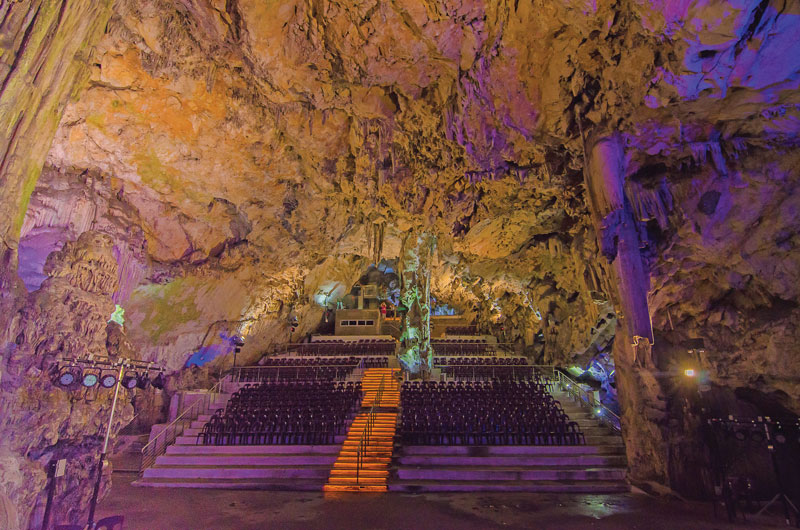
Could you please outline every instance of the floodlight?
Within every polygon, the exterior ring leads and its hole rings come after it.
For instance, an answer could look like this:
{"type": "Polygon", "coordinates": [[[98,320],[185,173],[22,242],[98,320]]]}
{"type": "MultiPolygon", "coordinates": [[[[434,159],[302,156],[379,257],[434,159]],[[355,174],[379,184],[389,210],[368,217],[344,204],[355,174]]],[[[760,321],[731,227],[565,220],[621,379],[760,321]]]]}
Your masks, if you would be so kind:
{"type": "Polygon", "coordinates": [[[63,387],[69,387],[81,380],[82,373],[79,367],[75,366],[64,366],[58,371],[57,384],[63,387]]]}
{"type": "Polygon", "coordinates": [[[85,371],[82,376],[81,383],[84,387],[91,388],[98,384],[99,380],[99,372],[91,371],[85,371]]]}
{"type": "Polygon", "coordinates": [[[133,372],[124,376],[122,380],[122,384],[126,389],[131,390],[137,387],[138,383],[138,378],[137,373],[133,372]]]}
{"type": "Polygon", "coordinates": [[[101,386],[107,389],[113,388],[117,382],[117,378],[114,372],[107,372],[101,375],[100,382],[101,386]]]}
{"type": "Polygon", "coordinates": [[[151,382],[152,386],[157,389],[163,389],[165,384],[165,378],[163,372],[159,372],[159,373],[151,382]]]}

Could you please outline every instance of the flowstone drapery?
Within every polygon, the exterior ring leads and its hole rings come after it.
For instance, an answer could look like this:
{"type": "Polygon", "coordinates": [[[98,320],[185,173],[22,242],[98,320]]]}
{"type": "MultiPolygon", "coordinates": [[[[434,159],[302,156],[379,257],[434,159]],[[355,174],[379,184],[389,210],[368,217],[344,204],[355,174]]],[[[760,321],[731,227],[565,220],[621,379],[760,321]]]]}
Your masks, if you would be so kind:
{"type": "Polygon", "coordinates": [[[401,351],[400,361],[404,368],[413,374],[426,374],[432,369],[432,354],[430,344],[430,299],[431,263],[436,241],[432,234],[425,232],[411,232],[403,241],[400,263],[401,283],[401,292],[400,299],[401,309],[405,308],[402,318],[401,351]]]}

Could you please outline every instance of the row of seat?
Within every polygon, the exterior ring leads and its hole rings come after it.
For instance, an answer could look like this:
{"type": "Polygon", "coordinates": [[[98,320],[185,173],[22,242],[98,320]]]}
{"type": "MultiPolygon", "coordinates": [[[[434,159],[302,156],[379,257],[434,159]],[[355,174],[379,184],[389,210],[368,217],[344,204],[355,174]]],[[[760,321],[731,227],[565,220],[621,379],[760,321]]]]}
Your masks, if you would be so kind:
{"type": "Polygon", "coordinates": [[[449,341],[445,342],[430,342],[435,354],[443,356],[448,355],[468,356],[480,355],[484,356],[494,354],[493,350],[484,342],[471,342],[449,341]]]}
{"type": "Polygon", "coordinates": [[[523,357],[498,357],[494,356],[480,357],[434,357],[434,364],[439,366],[460,365],[467,365],[471,366],[478,365],[512,365],[517,366],[524,365],[528,365],[528,360],[523,357]]]}
{"type": "Polygon", "coordinates": [[[264,382],[271,381],[275,382],[286,381],[332,381],[348,378],[355,368],[355,365],[347,365],[343,366],[270,366],[244,367],[237,370],[236,376],[240,382],[264,382]]]}
{"type": "Polygon", "coordinates": [[[387,341],[375,341],[373,342],[318,342],[302,344],[297,347],[298,354],[302,356],[341,356],[388,355],[395,354],[395,343],[387,341]]]}
{"type": "Polygon", "coordinates": [[[474,335],[477,331],[477,327],[473,325],[467,326],[449,326],[445,328],[445,333],[449,335],[474,335]]]}
{"type": "Polygon", "coordinates": [[[533,368],[528,366],[486,365],[479,365],[475,366],[442,366],[441,371],[445,376],[455,378],[462,380],[479,381],[491,380],[512,381],[538,381],[540,377],[533,368]]]}
{"type": "Polygon", "coordinates": [[[351,357],[272,357],[265,357],[258,363],[262,366],[279,366],[283,367],[306,366],[357,366],[361,359],[352,355],[351,357]]]}
{"type": "Polygon", "coordinates": [[[498,381],[473,383],[460,381],[444,383],[431,382],[417,383],[404,383],[401,392],[402,414],[400,432],[401,439],[405,444],[420,445],[570,445],[585,444],[585,438],[577,423],[571,422],[559,403],[547,391],[545,385],[535,382],[508,382],[498,381]]]}
{"type": "Polygon", "coordinates": [[[206,445],[243,445],[298,444],[333,444],[336,436],[345,433],[349,419],[358,408],[363,395],[360,382],[327,382],[318,381],[307,383],[263,383],[259,385],[247,385],[234,393],[225,408],[217,410],[198,435],[197,442],[206,445]]]}

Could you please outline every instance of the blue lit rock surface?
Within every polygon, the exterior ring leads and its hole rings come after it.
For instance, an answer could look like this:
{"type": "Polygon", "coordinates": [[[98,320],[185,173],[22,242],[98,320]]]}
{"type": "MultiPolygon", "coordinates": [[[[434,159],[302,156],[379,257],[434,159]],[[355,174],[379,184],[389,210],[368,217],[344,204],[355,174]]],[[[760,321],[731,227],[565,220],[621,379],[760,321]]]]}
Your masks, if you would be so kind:
{"type": "MultiPolygon", "coordinates": [[[[85,85],[74,85],[47,61],[33,95],[54,84],[59,113],[4,87],[0,102],[25,111],[25,124],[40,123],[6,152],[14,165],[1,165],[3,226],[2,308],[26,299],[13,262],[18,241],[21,277],[31,290],[43,281],[46,256],[90,229],[112,237],[118,287],[108,295],[126,310],[126,335],[138,352],[178,372],[195,353],[220,349],[224,335],[246,334],[245,363],[277,343],[300,339],[317,327],[324,312],[317,298],[339,284],[349,288],[377,260],[401,258],[403,238],[417,230],[429,231],[437,240],[431,268],[431,295],[474,316],[483,328],[544,363],[585,363],[600,350],[629,355],[617,376],[632,478],[685,489],[695,466],[678,465],[686,454],[663,449],[694,441],[675,399],[673,379],[657,376],[689,362],[711,373],[712,392],[733,396],[734,407],[763,412],[767,402],[800,411],[800,364],[797,353],[800,274],[797,135],[800,130],[800,55],[786,52],[798,41],[798,9],[780,2],[638,1],[624,6],[578,1],[535,4],[520,2],[304,2],[120,0],[93,51],[85,85]],[[617,208],[602,210],[589,194],[603,173],[590,170],[592,140],[615,135],[624,151],[617,208]],[[633,321],[652,323],[655,346],[644,369],[635,363],[627,334],[610,337],[633,321]],[[632,282],[617,260],[613,211],[624,212],[631,260],[643,268],[632,282]],[[704,336],[706,352],[690,359],[683,342],[704,336]],[[621,303],[628,285],[638,288],[635,303],[621,303]],[[299,327],[291,336],[288,316],[298,315],[299,327]],[[44,109],[52,122],[32,120],[44,109]]],[[[175,378],[177,386],[203,384],[230,359],[225,353],[175,378]]],[[[64,50],[87,49],[104,20],[94,11],[64,50]]],[[[2,130],[14,132],[14,114],[3,112],[2,130]]],[[[24,26],[17,14],[6,19],[20,37],[24,26]]],[[[12,71],[14,53],[2,56],[3,75],[12,71]]],[[[64,28],[74,28],[79,16],[68,9],[64,28]]],[[[2,49],[18,50],[21,37],[2,49]]],[[[27,10],[37,2],[15,2],[27,10]]]]}

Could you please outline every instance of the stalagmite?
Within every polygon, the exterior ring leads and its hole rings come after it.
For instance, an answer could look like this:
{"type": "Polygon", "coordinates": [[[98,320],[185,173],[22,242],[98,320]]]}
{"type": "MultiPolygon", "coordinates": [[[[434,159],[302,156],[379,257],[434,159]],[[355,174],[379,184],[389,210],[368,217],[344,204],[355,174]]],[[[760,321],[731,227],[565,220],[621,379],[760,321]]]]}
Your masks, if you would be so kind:
{"type": "Polygon", "coordinates": [[[588,158],[585,174],[587,186],[587,199],[592,213],[602,257],[611,263],[615,291],[613,295],[619,316],[614,351],[619,389],[618,395],[621,402],[623,434],[627,443],[631,478],[635,481],[650,481],[663,484],[667,481],[666,454],[658,424],[663,418],[651,412],[663,409],[659,385],[655,377],[657,369],[653,357],[653,332],[648,305],[649,279],[640,250],[640,240],[632,207],[625,194],[625,152],[621,137],[614,134],[594,140],[587,148],[588,158]]]}
{"type": "Polygon", "coordinates": [[[401,283],[400,303],[405,309],[402,319],[401,350],[400,361],[409,372],[426,376],[433,367],[432,350],[430,344],[430,324],[431,308],[430,304],[431,270],[436,241],[435,237],[427,231],[413,231],[404,238],[401,257],[399,262],[401,283]]]}

